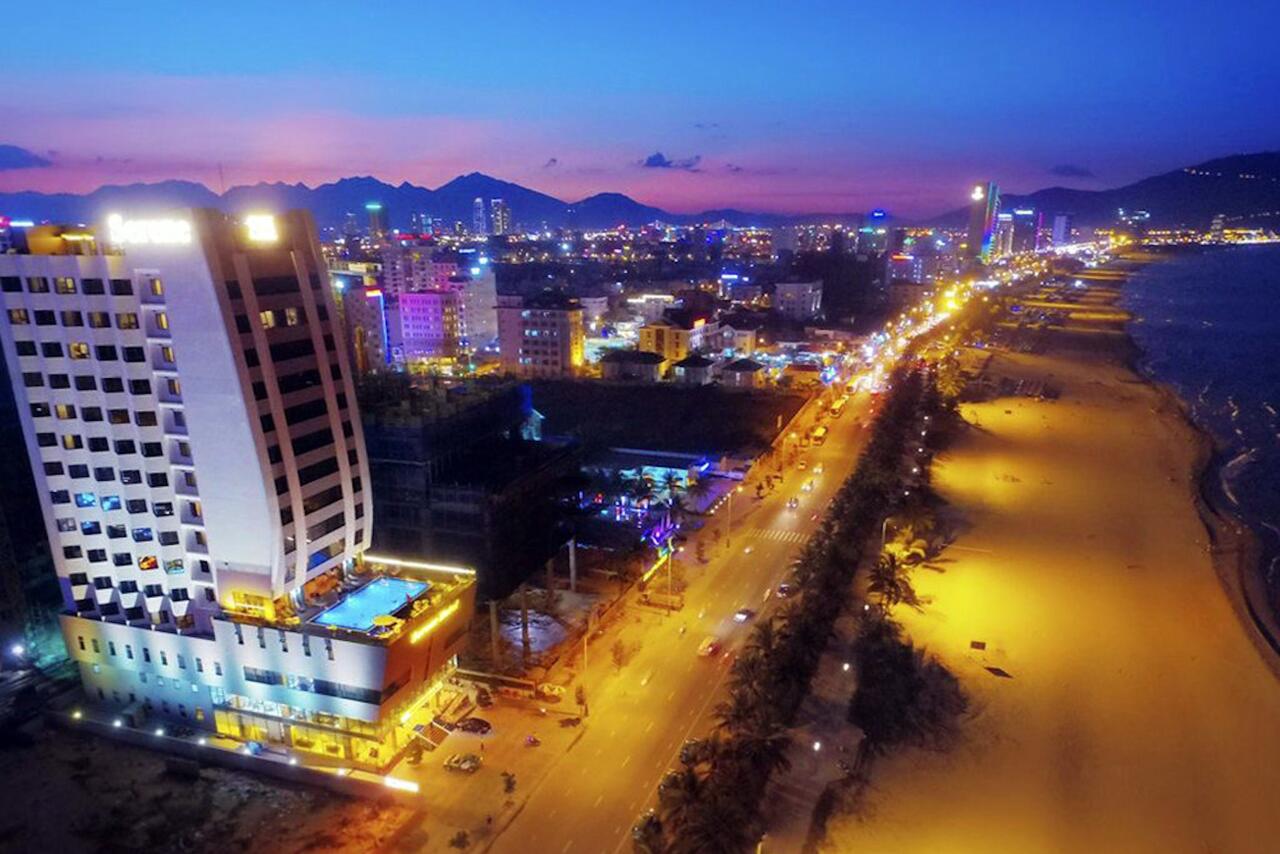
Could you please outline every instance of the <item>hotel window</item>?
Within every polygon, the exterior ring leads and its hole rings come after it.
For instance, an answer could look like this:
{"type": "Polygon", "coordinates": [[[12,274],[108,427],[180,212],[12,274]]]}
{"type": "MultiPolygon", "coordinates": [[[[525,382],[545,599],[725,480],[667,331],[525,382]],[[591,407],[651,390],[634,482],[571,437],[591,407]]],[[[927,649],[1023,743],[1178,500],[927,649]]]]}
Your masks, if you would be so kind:
{"type": "Polygon", "coordinates": [[[30,317],[27,309],[9,309],[8,312],[9,321],[11,325],[28,325],[30,322],[30,317]]]}
{"type": "Polygon", "coordinates": [[[110,279],[110,291],[113,296],[131,296],[133,292],[132,282],[127,279],[110,279]]]}
{"type": "Polygon", "coordinates": [[[129,660],[133,660],[134,656],[131,644],[126,644],[125,646],[126,658],[129,660]]]}
{"type": "Polygon", "coordinates": [[[79,311],[65,310],[61,312],[61,324],[65,327],[80,327],[84,326],[84,321],[83,314],[79,311]]]}
{"type": "Polygon", "coordinates": [[[83,439],[78,435],[71,435],[70,434],[62,436],[62,445],[65,450],[77,450],[83,448],[83,439]]]}
{"type": "Polygon", "coordinates": [[[37,355],[37,349],[34,341],[15,341],[15,348],[18,356],[33,356],[37,355]]]}
{"type": "Polygon", "coordinates": [[[157,442],[144,442],[142,445],[142,456],[150,458],[159,457],[163,455],[163,449],[161,443],[157,442]]]}
{"type": "Polygon", "coordinates": [[[153,512],[156,517],[169,517],[173,515],[173,506],[171,502],[157,502],[159,501],[153,503],[153,512]]]}
{"type": "Polygon", "coordinates": [[[95,347],[96,357],[99,361],[116,361],[118,358],[118,352],[116,347],[112,345],[99,345],[95,347]]]}
{"type": "Polygon", "coordinates": [[[131,379],[129,382],[129,390],[132,395],[149,395],[151,392],[151,385],[149,380],[145,379],[131,379]]]}
{"type": "Polygon", "coordinates": [[[30,277],[27,279],[28,291],[31,293],[49,293],[49,288],[48,278],[43,277],[30,277]]]}
{"type": "Polygon", "coordinates": [[[0,291],[7,293],[19,293],[22,289],[20,277],[14,276],[4,276],[0,278],[0,291]]]}
{"type": "Polygon", "coordinates": [[[148,473],[148,485],[154,488],[160,488],[167,487],[169,482],[167,473],[161,472],[148,473]]]}
{"type": "Polygon", "coordinates": [[[104,511],[119,511],[122,507],[122,503],[119,495],[103,495],[101,498],[101,506],[104,511]]]}
{"type": "Polygon", "coordinates": [[[41,432],[36,434],[37,443],[39,447],[52,447],[56,445],[57,441],[56,433],[48,432],[41,432]]]}
{"type": "Polygon", "coordinates": [[[82,555],[82,550],[80,546],[76,545],[63,547],[63,554],[65,559],[79,559],[82,555]]]}
{"type": "Polygon", "coordinates": [[[85,342],[71,342],[68,348],[70,359],[87,359],[90,355],[90,346],[85,342]]]}
{"type": "Polygon", "coordinates": [[[160,351],[163,361],[169,364],[175,364],[175,358],[172,346],[161,346],[160,351]]]}
{"type": "Polygon", "coordinates": [[[124,389],[123,380],[118,377],[104,377],[102,383],[102,389],[104,393],[123,393],[124,389]]]}
{"type": "Polygon", "coordinates": [[[141,527],[132,529],[132,537],[135,542],[140,542],[151,541],[153,537],[152,529],[148,527],[141,527]]]}
{"type": "Polygon", "coordinates": [[[127,511],[131,514],[139,514],[147,512],[147,502],[143,499],[129,499],[126,503],[127,511]]]}
{"type": "Polygon", "coordinates": [[[275,312],[271,310],[267,310],[260,312],[260,322],[263,328],[266,329],[274,328],[277,324],[276,323],[275,312]]]}
{"type": "Polygon", "coordinates": [[[161,545],[170,546],[174,546],[179,544],[179,538],[177,532],[167,531],[161,531],[158,535],[158,540],[161,545]]]}
{"type": "Polygon", "coordinates": [[[94,467],[94,477],[97,482],[109,482],[115,480],[115,472],[113,468],[109,467],[94,467]]]}
{"type": "Polygon", "coordinates": [[[92,651],[95,653],[100,653],[100,645],[98,639],[91,639],[92,651]]]}
{"type": "Polygon", "coordinates": [[[215,675],[219,676],[223,676],[222,666],[219,662],[215,661],[214,664],[215,671],[215,675]]]}
{"type": "Polygon", "coordinates": [[[127,346],[122,349],[123,361],[130,363],[141,363],[145,361],[145,353],[144,348],[136,346],[127,346]]]}
{"type": "Polygon", "coordinates": [[[64,468],[62,463],[57,461],[43,463],[43,469],[46,476],[58,476],[64,474],[64,468]]]}
{"type": "Polygon", "coordinates": [[[38,372],[23,372],[23,382],[25,387],[39,387],[44,385],[43,375],[38,372]]]}
{"type": "Polygon", "coordinates": [[[49,375],[49,384],[51,388],[58,389],[66,389],[70,387],[70,378],[67,374],[56,373],[49,375]]]}
{"type": "Polygon", "coordinates": [[[107,536],[112,539],[118,539],[126,537],[128,534],[126,525],[107,525],[107,536]]]}
{"type": "MultiPolygon", "coordinates": [[[[72,464],[68,466],[68,475],[74,479],[86,479],[89,475],[89,470],[87,465],[81,464],[72,464]]],[[[93,450],[92,445],[90,450],[93,450]]]]}
{"type": "Polygon", "coordinates": [[[96,390],[97,386],[96,378],[92,376],[82,376],[78,375],[74,377],[74,385],[76,390],[81,391],[91,391],[96,390]]]}
{"type": "Polygon", "coordinates": [[[129,424],[129,415],[127,409],[114,409],[107,409],[107,419],[110,424],[119,425],[129,424]]]}
{"type": "Polygon", "coordinates": [[[88,406],[81,409],[81,418],[87,422],[101,422],[103,419],[103,414],[101,408],[94,406],[88,406]]]}
{"type": "Polygon", "coordinates": [[[84,294],[89,295],[101,295],[105,293],[103,280],[98,278],[86,278],[81,281],[81,289],[84,294]]]}
{"type": "MultiPolygon", "coordinates": [[[[153,594],[151,588],[159,588],[159,585],[148,585],[146,592],[149,596],[153,595],[157,596],[163,595],[163,590],[159,589],[153,594]]],[[[161,666],[168,666],[167,652],[162,650],[160,653],[161,666]]]]}
{"type": "Polygon", "coordinates": [[[120,471],[120,480],[122,484],[133,485],[140,484],[142,481],[141,471],[129,469],[120,471]]]}
{"type": "Polygon", "coordinates": [[[116,327],[120,329],[138,329],[138,318],[136,313],[130,312],[116,313],[116,327]]]}
{"type": "Polygon", "coordinates": [[[36,310],[34,314],[36,326],[52,326],[56,325],[56,314],[51,310],[36,310]]]}
{"type": "Polygon", "coordinates": [[[107,561],[107,552],[103,549],[90,549],[87,553],[88,560],[92,563],[102,563],[107,561]]]}
{"type": "Polygon", "coordinates": [[[176,661],[177,659],[177,665],[179,669],[186,669],[186,665],[185,658],[182,654],[177,654],[176,661]]]}
{"type": "Polygon", "coordinates": [[[97,496],[91,492],[79,492],[75,494],[75,503],[77,507],[86,508],[97,506],[97,496]]]}
{"type": "Polygon", "coordinates": [[[85,535],[97,535],[101,533],[101,524],[96,521],[85,521],[80,523],[81,533],[85,535]]]}
{"type": "Polygon", "coordinates": [[[289,307],[284,310],[285,314],[285,325],[290,327],[297,326],[299,322],[299,313],[297,308],[289,307]]]}
{"type": "Polygon", "coordinates": [[[75,517],[61,517],[56,520],[56,524],[59,531],[64,533],[75,532],[77,524],[75,517]]]}
{"type": "Polygon", "coordinates": [[[75,294],[77,290],[75,280],[69,277],[57,277],[55,280],[55,289],[58,294],[75,294]]]}
{"type": "Polygon", "coordinates": [[[136,453],[136,443],[132,440],[117,440],[114,446],[116,455],[131,455],[136,453]]]}
{"type": "Polygon", "coordinates": [[[166,312],[157,312],[155,315],[155,320],[157,328],[164,330],[169,330],[169,324],[166,312]]]}
{"type": "Polygon", "coordinates": [[[151,277],[148,281],[148,287],[152,295],[157,296],[164,296],[164,288],[162,280],[156,277],[151,277]]]}
{"type": "Polygon", "coordinates": [[[110,317],[109,313],[100,311],[92,311],[88,313],[88,324],[90,328],[110,328],[110,317]]]}
{"type": "Polygon", "coordinates": [[[115,645],[113,641],[108,641],[108,653],[113,657],[117,655],[116,649],[115,645]]]}
{"type": "Polygon", "coordinates": [[[104,437],[91,437],[89,440],[89,450],[93,452],[105,452],[108,450],[109,446],[108,440],[104,437]]]}
{"type": "Polygon", "coordinates": [[[71,503],[71,498],[68,490],[54,490],[50,492],[50,500],[52,504],[67,504],[71,503]]]}

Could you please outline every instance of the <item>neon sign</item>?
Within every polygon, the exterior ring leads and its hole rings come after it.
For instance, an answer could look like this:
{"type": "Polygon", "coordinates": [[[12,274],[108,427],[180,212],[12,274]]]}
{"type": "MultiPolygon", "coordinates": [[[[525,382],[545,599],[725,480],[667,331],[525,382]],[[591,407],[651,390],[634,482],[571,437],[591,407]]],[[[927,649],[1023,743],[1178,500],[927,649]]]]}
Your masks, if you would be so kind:
{"type": "Polygon", "coordinates": [[[173,219],[126,220],[119,214],[112,214],[106,219],[111,241],[114,245],[189,245],[192,241],[192,225],[188,220],[173,219]]]}

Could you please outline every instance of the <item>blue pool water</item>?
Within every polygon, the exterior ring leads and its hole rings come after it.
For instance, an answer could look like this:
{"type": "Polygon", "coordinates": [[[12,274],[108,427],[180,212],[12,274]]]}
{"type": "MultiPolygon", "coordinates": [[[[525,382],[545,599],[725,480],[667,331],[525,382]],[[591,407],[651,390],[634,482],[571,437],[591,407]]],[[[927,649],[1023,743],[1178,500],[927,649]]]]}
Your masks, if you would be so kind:
{"type": "Polygon", "coordinates": [[[427,589],[428,583],[382,576],[351,593],[344,599],[315,617],[312,622],[359,631],[367,631],[374,627],[374,619],[381,615],[392,613],[427,589]]]}

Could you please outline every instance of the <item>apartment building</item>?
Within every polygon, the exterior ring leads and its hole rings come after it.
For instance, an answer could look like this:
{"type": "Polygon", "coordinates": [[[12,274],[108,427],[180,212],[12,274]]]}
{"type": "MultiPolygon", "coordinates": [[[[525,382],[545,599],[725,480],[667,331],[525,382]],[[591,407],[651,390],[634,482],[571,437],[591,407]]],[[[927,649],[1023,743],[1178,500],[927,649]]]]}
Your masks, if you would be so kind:
{"type": "Polygon", "coordinates": [[[504,369],[519,376],[536,377],[574,376],[583,367],[585,340],[583,311],[577,299],[553,291],[546,291],[531,297],[516,295],[497,295],[500,356],[504,369]]]}
{"type": "Polygon", "coordinates": [[[61,625],[67,649],[78,664],[88,700],[129,716],[181,719],[241,739],[273,741],[379,768],[404,744],[393,713],[420,701],[447,668],[472,609],[472,576],[466,570],[362,559],[372,533],[368,466],[347,351],[313,221],[305,211],[233,219],[213,210],[187,210],[143,220],[113,214],[100,229],[41,226],[20,231],[10,254],[0,255],[1,338],[64,601],[61,625]]]}

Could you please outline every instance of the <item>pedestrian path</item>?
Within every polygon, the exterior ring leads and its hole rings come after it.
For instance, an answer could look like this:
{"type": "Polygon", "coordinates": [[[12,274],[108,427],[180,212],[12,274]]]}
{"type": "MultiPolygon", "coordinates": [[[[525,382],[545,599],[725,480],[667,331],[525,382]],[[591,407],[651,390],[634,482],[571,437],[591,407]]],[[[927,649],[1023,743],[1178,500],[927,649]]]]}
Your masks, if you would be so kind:
{"type": "Polygon", "coordinates": [[[807,539],[807,535],[802,532],[776,529],[747,528],[746,532],[747,536],[752,538],[769,540],[794,544],[803,544],[807,539]]]}

